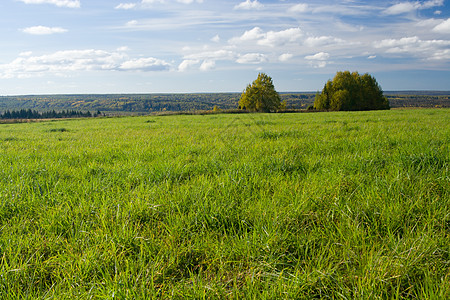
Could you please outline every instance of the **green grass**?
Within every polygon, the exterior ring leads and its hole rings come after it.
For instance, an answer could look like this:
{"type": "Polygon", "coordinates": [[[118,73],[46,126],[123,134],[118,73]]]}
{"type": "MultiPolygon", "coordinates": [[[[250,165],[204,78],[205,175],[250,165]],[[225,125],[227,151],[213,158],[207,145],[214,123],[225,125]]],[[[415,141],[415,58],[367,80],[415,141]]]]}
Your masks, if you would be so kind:
{"type": "Polygon", "coordinates": [[[450,297],[450,180],[449,173],[450,111],[445,109],[301,114],[260,114],[110,118],[0,125],[0,299],[140,299],[163,298],[306,299],[318,298],[345,299],[444,299],[450,297]]]}

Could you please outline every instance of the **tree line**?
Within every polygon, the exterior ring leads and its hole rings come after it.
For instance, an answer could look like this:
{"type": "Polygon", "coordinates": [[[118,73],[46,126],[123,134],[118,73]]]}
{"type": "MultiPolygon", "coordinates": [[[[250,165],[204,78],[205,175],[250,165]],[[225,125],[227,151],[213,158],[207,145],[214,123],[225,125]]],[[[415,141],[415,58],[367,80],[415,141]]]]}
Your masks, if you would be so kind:
{"type": "MultiPolygon", "coordinates": [[[[103,94],[91,95],[87,94],[83,95],[39,95],[17,96],[0,96],[0,111],[4,111],[8,109],[36,109],[40,111],[54,110],[68,110],[95,111],[99,110],[105,113],[118,113],[122,112],[141,113],[148,113],[166,111],[172,111],[176,112],[185,111],[211,110],[216,106],[222,110],[235,109],[238,104],[240,93],[235,92],[231,93],[162,94],[103,94]]],[[[307,92],[299,93],[295,92],[293,93],[280,93],[281,102],[286,102],[289,109],[305,109],[314,102],[314,92],[307,92]]]]}
{"type": "Polygon", "coordinates": [[[65,118],[71,118],[92,117],[96,117],[102,115],[100,111],[92,114],[90,111],[85,112],[72,110],[63,110],[58,112],[54,110],[50,111],[40,112],[36,110],[26,109],[19,110],[7,110],[0,114],[0,119],[42,119],[65,118]]]}

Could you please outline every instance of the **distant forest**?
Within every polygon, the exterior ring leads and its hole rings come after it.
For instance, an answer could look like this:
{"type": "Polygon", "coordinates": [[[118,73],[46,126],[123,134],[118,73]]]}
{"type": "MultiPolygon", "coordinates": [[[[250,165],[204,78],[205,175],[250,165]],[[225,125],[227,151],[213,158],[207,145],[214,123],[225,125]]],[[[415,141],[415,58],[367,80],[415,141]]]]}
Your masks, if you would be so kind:
{"type": "MultiPolygon", "coordinates": [[[[0,113],[4,114],[8,111],[32,110],[40,113],[49,112],[75,111],[79,112],[98,111],[110,114],[145,114],[166,111],[193,111],[219,109],[236,109],[241,93],[199,93],[195,94],[91,94],[69,95],[38,95],[16,96],[0,96],[0,113]]],[[[407,107],[450,107],[450,92],[424,91],[409,91],[407,92],[385,92],[392,108],[407,107]]],[[[286,108],[292,110],[306,109],[314,104],[315,92],[307,92],[305,93],[280,93],[281,101],[286,101],[286,108]]]]}
{"type": "Polygon", "coordinates": [[[36,110],[26,109],[22,109],[18,110],[7,110],[0,114],[0,119],[44,119],[67,118],[71,118],[92,117],[96,117],[101,115],[100,110],[93,114],[89,111],[85,112],[82,111],[68,110],[67,111],[63,110],[58,112],[54,110],[50,111],[40,112],[36,110]]]}

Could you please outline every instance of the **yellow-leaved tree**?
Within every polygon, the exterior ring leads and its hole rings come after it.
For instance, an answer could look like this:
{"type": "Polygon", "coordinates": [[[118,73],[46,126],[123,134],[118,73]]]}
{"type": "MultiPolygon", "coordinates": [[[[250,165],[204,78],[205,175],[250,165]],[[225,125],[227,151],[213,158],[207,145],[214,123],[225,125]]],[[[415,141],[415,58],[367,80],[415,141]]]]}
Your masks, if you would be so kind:
{"type": "Polygon", "coordinates": [[[273,82],[271,77],[263,73],[259,73],[257,78],[251,85],[249,84],[241,95],[239,102],[239,108],[251,111],[268,112],[277,111],[281,106],[280,96],[276,91],[274,87],[273,82]]]}

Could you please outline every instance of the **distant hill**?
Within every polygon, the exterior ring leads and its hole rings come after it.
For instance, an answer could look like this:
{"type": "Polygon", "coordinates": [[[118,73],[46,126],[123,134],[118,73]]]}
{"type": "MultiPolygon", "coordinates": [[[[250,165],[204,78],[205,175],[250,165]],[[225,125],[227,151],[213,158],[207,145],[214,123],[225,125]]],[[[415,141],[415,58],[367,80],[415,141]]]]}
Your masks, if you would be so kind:
{"type": "MultiPolygon", "coordinates": [[[[0,96],[0,112],[11,110],[30,109],[38,111],[60,110],[95,111],[117,114],[145,114],[164,111],[184,111],[211,110],[216,106],[220,109],[237,109],[240,93],[187,93],[185,94],[100,94],[46,95],[0,96]]],[[[389,91],[384,93],[388,98],[392,108],[405,107],[450,107],[450,91],[389,91]]],[[[288,109],[305,109],[314,103],[315,92],[284,92],[280,94],[282,101],[286,101],[288,109]]]]}
{"type": "Polygon", "coordinates": [[[388,99],[392,108],[409,107],[423,107],[427,108],[434,107],[450,107],[450,91],[385,91],[384,94],[388,99]]]}
{"type": "Polygon", "coordinates": [[[450,95],[450,91],[436,91],[428,90],[424,91],[416,90],[406,90],[404,91],[384,91],[384,94],[387,95],[412,95],[431,96],[448,96],[450,95]]]}

